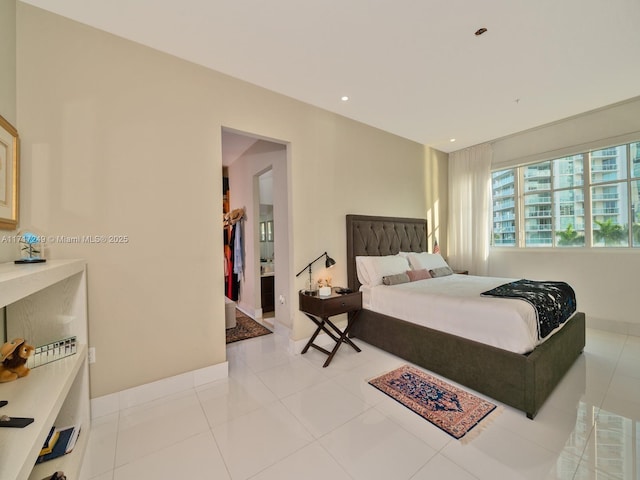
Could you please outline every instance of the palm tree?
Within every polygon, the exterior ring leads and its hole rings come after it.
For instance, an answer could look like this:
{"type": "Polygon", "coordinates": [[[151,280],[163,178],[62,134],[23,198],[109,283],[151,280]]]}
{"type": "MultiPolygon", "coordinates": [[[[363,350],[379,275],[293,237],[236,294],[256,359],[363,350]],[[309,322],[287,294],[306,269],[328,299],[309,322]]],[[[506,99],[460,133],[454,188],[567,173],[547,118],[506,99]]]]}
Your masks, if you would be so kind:
{"type": "Polygon", "coordinates": [[[621,244],[627,237],[627,233],[621,224],[614,224],[612,219],[608,219],[603,221],[594,220],[594,223],[598,225],[599,229],[593,231],[596,241],[603,241],[605,246],[616,246],[621,244]]]}
{"type": "Polygon", "coordinates": [[[572,224],[569,224],[564,231],[556,232],[556,234],[559,238],[558,243],[559,246],[563,246],[584,245],[584,234],[581,234],[573,228],[572,224]]]}

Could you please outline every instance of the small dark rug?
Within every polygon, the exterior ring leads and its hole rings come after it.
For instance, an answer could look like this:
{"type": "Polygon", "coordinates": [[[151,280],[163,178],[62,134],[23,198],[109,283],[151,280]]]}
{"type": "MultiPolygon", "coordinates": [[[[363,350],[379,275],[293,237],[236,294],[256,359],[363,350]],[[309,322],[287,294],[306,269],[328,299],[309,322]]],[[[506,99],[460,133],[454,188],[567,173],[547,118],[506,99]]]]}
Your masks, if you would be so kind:
{"type": "Polygon", "coordinates": [[[236,311],[236,326],[232,328],[226,329],[226,342],[227,344],[272,333],[272,331],[237,310],[236,311]]]}
{"type": "MultiPolygon", "coordinates": [[[[411,366],[406,365],[371,380],[370,384],[438,427],[450,435],[459,440],[483,422],[483,426],[473,431],[476,436],[486,424],[490,413],[498,411],[496,405],[411,366]]],[[[463,440],[471,440],[470,435],[463,440]]]]}

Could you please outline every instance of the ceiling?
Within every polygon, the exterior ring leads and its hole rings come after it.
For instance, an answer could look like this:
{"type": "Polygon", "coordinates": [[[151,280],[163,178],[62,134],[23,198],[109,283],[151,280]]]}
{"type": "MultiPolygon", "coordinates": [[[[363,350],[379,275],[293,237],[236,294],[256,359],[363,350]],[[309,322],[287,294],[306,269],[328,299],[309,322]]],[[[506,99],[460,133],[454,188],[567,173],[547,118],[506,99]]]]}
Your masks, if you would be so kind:
{"type": "Polygon", "coordinates": [[[447,152],[488,141],[640,95],[640,1],[636,0],[305,0],[55,0],[22,0],[22,1],[302,101],[447,152]],[[481,36],[473,35],[481,26],[488,30],[481,36]]]}
{"type": "Polygon", "coordinates": [[[228,131],[223,128],[221,141],[222,147],[222,162],[223,166],[228,166],[243,155],[250,147],[258,141],[258,139],[250,136],[228,131]]]}

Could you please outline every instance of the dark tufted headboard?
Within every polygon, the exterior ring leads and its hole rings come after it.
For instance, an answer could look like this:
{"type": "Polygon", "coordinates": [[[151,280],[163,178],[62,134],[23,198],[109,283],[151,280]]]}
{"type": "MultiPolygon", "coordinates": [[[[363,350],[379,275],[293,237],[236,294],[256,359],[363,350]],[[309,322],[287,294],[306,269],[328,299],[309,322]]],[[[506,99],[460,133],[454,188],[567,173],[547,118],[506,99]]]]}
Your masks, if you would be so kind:
{"type": "Polygon", "coordinates": [[[356,291],[361,287],[357,277],[355,256],[371,256],[394,255],[401,251],[412,252],[427,252],[427,221],[423,219],[353,215],[346,215],[347,248],[347,271],[349,288],[356,291]]]}

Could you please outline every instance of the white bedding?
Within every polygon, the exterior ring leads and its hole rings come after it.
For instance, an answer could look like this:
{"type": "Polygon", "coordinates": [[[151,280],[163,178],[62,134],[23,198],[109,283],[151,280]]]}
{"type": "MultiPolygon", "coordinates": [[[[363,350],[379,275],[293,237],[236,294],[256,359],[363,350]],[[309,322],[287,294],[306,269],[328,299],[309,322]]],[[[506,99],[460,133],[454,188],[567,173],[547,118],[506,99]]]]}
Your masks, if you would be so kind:
{"type": "Polygon", "coordinates": [[[535,310],[528,302],[519,299],[487,297],[479,296],[482,292],[514,280],[515,279],[462,275],[455,274],[442,277],[394,285],[362,286],[363,298],[363,308],[490,345],[516,353],[522,354],[530,352],[541,342],[538,338],[538,330],[535,310]]]}

